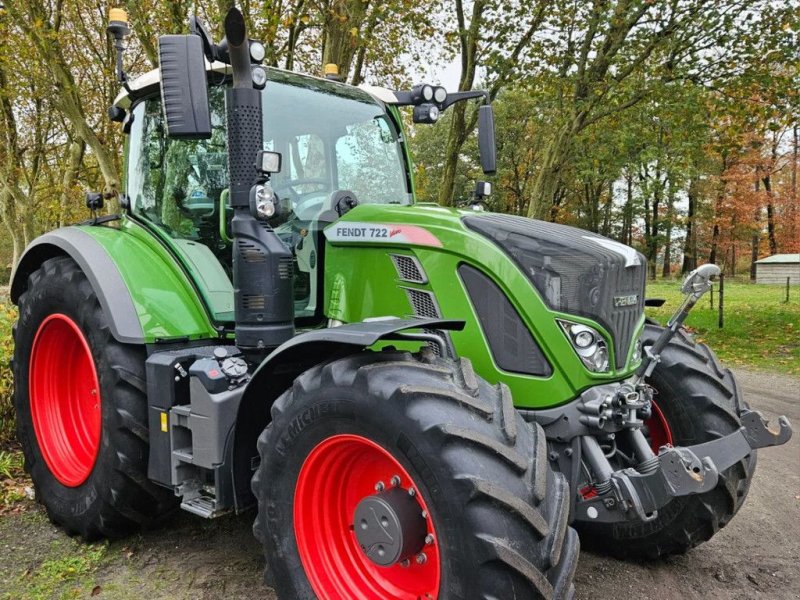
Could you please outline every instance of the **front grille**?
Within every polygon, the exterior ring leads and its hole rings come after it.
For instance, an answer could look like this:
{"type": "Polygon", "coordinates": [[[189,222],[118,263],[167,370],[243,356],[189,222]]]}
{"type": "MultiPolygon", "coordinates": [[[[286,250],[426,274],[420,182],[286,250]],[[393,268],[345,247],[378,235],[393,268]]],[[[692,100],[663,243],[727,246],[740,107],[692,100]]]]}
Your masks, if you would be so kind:
{"type": "Polygon", "coordinates": [[[617,369],[624,367],[636,325],[643,314],[646,265],[644,257],[633,249],[598,235],[572,227],[508,215],[486,214],[465,217],[464,222],[467,227],[491,239],[515,261],[551,309],[565,313],[583,316],[597,321],[612,334],[617,369]],[[626,306],[615,306],[615,297],[636,296],[635,301],[626,306]]]}

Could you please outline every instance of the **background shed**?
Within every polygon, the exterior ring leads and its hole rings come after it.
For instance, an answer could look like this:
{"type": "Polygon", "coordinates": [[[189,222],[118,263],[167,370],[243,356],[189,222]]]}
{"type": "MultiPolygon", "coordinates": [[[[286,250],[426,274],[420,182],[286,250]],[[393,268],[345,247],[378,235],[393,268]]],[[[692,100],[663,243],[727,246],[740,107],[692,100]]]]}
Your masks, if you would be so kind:
{"type": "Polygon", "coordinates": [[[761,284],[785,284],[787,279],[790,278],[790,284],[800,284],[800,254],[776,254],[756,261],[756,283],[761,284]]]}

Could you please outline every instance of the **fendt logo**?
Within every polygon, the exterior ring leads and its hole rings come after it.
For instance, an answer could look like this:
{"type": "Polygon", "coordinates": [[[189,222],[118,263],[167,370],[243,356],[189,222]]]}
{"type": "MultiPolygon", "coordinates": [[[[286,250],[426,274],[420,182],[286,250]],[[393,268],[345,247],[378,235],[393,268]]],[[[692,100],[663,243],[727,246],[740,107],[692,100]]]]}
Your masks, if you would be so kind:
{"type": "Polygon", "coordinates": [[[636,305],[638,304],[638,300],[639,298],[637,294],[631,294],[633,295],[619,296],[615,296],[613,299],[615,307],[624,307],[636,305]]]}

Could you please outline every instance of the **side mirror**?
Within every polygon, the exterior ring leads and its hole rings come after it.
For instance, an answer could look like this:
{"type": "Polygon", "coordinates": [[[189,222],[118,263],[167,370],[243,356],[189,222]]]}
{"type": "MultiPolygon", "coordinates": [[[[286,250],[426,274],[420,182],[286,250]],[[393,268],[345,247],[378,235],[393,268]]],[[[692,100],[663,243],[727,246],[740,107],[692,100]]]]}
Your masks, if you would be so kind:
{"type": "Polygon", "coordinates": [[[479,107],[478,124],[478,133],[479,149],[481,165],[484,174],[491,175],[496,172],[496,147],[494,121],[493,109],[491,105],[483,105],[479,107]]]}
{"type": "Polygon", "coordinates": [[[161,81],[161,95],[168,136],[172,138],[189,139],[206,139],[211,137],[211,123],[204,49],[201,37],[197,35],[166,35],[159,38],[159,54],[161,81]]]}
{"type": "Polygon", "coordinates": [[[709,263],[701,266],[689,273],[685,279],[681,287],[681,291],[686,294],[697,294],[701,295],[710,289],[711,285],[711,278],[719,275],[721,271],[717,265],[709,263]]]}

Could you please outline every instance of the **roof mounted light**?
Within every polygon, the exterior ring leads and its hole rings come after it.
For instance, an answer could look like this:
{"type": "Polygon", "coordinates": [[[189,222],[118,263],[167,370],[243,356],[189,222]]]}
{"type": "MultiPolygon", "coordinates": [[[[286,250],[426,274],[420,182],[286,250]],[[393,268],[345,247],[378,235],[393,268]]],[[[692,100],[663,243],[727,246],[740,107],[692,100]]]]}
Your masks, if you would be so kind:
{"type": "Polygon", "coordinates": [[[413,123],[423,123],[430,124],[438,121],[440,114],[439,108],[433,104],[426,103],[414,107],[413,112],[413,123]]]}
{"type": "Polygon", "coordinates": [[[249,48],[251,60],[256,63],[262,63],[266,55],[266,49],[263,43],[258,41],[252,40],[250,42],[249,48]]]}
{"type": "Polygon", "coordinates": [[[412,96],[412,101],[416,106],[424,103],[428,103],[432,101],[434,97],[434,87],[428,84],[418,84],[412,88],[411,94],[412,96]]]}

